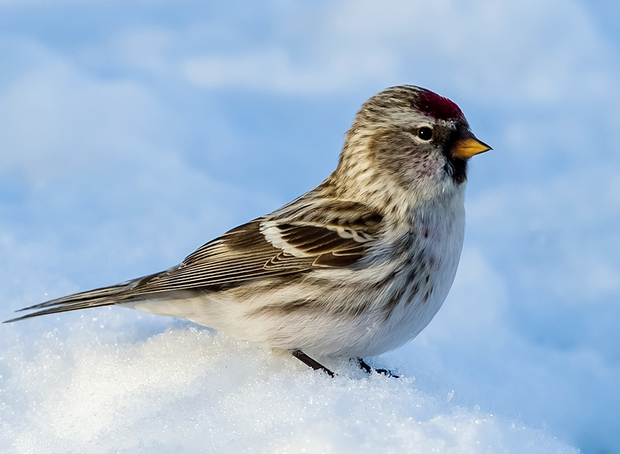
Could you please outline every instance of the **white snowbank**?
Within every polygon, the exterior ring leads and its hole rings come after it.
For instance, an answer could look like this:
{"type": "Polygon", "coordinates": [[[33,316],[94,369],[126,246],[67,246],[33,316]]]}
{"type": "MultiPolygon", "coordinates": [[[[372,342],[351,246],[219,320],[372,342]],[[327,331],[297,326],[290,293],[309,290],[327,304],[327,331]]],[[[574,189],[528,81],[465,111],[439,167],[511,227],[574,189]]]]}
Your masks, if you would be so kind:
{"type": "MultiPolygon", "coordinates": [[[[8,453],[59,453],[80,452],[151,453],[192,452],[339,453],[377,452],[388,453],[577,453],[575,449],[561,443],[547,433],[489,413],[475,406],[465,407],[451,402],[451,395],[438,395],[420,388],[414,377],[388,378],[381,375],[367,375],[345,360],[328,364],[340,374],[333,379],[311,370],[293,358],[277,358],[266,349],[181,322],[162,322],[162,318],[129,314],[121,309],[106,309],[78,315],[69,314],[39,322],[25,322],[1,326],[0,341],[3,353],[0,357],[0,451],[8,453]],[[67,318],[57,329],[38,336],[31,331],[67,318]]],[[[377,357],[376,365],[392,367],[399,364],[385,364],[377,357]]]]}

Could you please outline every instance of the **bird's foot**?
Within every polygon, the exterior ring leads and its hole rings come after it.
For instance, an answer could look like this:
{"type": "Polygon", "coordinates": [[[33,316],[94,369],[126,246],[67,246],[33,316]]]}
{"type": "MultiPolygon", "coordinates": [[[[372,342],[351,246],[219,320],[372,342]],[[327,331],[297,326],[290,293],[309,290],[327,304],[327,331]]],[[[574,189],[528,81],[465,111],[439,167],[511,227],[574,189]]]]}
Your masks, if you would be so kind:
{"type": "Polygon", "coordinates": [[[360,369],[364,370],[366,373],[371,374],[373,371],[380,374],[385,375],[392,378],[399,378],[399,376],[394,374],[390,371],[386,369],[376,369],[366,363],[363,358],[359,358],[352,359],[356,362],[360,369]]]}
{"type": "Polygon", "coordinates": [[[300,350],[294,350],[292,353],[293,356],[298,359],[305,364],[315,370],[321,370],[331,377],[334,377],[335,375],[332,371],[310,357],[300,350]]]}
{"type": "MultiPolygon", "coordinates": [[[[310,357],[300,350],[295,350],[291,352],[293,356],[308,366],[315,370],[321,370],[331,377],[337,375],[329,369],[310,357]]],[[[363,358],[352,358],[351,360],[356,362],[359,368],[370,374],[374,372],[394,378],[399,378],[399,376],[386,369],[376,369],[366,363],[363,358]]]]}

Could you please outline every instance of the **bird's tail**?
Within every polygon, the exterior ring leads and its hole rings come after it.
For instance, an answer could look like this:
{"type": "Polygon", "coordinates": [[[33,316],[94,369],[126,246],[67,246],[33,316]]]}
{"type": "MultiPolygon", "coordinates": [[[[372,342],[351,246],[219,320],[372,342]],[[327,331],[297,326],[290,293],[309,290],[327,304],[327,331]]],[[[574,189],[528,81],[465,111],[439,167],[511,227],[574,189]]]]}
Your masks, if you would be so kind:
{"type": "Polygon", "coordinates": [[[66,296],[21,309],[15,312],[30,311],[35,311],[31,313],[2,322],[8,323],[39,316],[44,315],[83,309],[108,306],[130,301],[132,296],[135,296],[131,290],[143,283],[147,282],[159,273],[135,279],[111,286],[78,293],[66,296]]]}

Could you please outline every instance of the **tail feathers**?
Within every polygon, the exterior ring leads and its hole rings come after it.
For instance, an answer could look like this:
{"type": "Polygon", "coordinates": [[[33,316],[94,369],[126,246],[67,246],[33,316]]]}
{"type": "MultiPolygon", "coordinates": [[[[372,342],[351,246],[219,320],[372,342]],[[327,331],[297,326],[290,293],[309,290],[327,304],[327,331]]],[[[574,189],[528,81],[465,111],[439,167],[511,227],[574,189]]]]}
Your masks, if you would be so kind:
{"type": "Polygon", "coordinates": [[[112,286],[92,290],[78,293],[55,299],[46,302],[21,309],[15,312],[30,311],[35,311],[35,312],[8,320],[2,323],[8,323],[44,315],[90,308],[109,306],[124,302],[133,295],[127,291],[134,288],[141,283],[149,280],[153,275],[136,279],[112,286]]]}
{"type": "Polygon", "coordinates": [[[52,307],[4,321],[3,323],[9,323],[49,314],[71,311],[96,307],[102,307],[111,305],[115,305],[118,301],[107,299],[103,300],[85,301],[83,302],[69,303],[59,306],[52,307]]]}

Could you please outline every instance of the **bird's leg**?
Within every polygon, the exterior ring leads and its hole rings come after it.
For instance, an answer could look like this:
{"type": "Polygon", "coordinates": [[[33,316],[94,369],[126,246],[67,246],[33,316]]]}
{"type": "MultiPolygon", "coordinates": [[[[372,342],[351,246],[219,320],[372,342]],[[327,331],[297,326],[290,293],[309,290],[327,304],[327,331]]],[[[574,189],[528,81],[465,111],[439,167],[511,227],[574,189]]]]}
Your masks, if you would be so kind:
{"type": "Polygon", "coordinates": [[[388,370],[386,369],[375,369],[366,363],[363,358],[358,357],[355,360],[360,368],[369,374],[373,372],[373,371],[393,378],[399,378],[399,376],[394,374],[388,370]]]}
{"type": "Polygon", "coordinates": [[[293,356],[298,359],[305,364],[315,370],[321,370],[328,374],[330,377],[334,377],[335,375],[333,372],[318,362],[311,358],[300,350],[294,350],[292,353],[293,356]]]}

